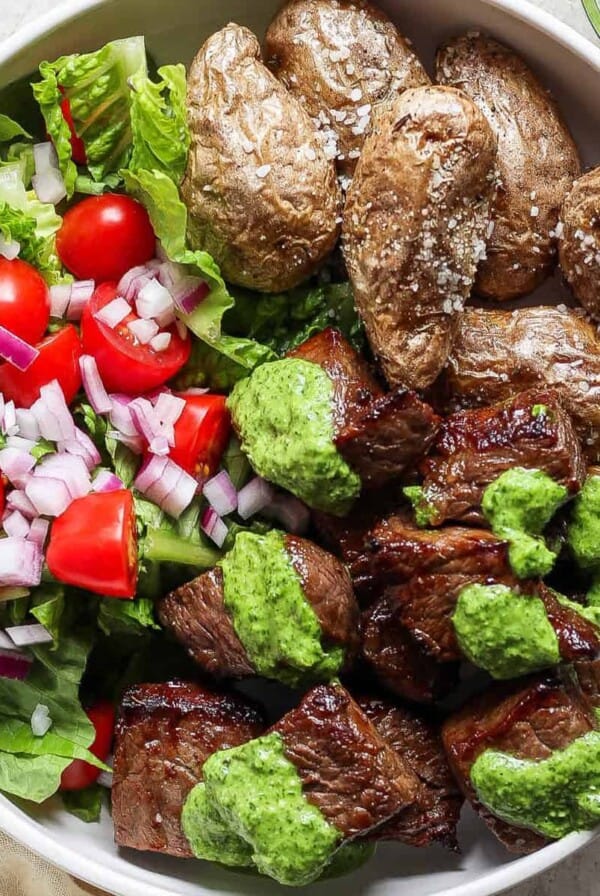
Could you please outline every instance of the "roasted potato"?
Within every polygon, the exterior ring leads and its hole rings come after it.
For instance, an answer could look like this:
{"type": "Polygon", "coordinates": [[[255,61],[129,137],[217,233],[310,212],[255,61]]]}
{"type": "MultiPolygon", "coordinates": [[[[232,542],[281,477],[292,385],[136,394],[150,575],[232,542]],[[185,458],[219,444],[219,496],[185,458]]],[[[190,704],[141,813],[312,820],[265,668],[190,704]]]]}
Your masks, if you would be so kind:
{"type": "Polygon", "coordinates": [[[287,290],[311,275],[336,244],[340,227],[341,197],[333,162],[325,157],[321,142],[307,113],[261,62],[259,42],[249,30],[232,23],[209,38],[199,52],[190,69],[187,94],[188,116],[192,136],[187,170],[181,190],[189,212],[189,237],[193,248],[206,250],[216,259],[226,280],[251,289],[269,292],[287,290]]]}
{"type": "Polygon", "coordinates": [[[358,309],[364,321],[369,340],[390,385],[421,389],[431,384],[445,364],[451,349],[455,320],[470,292],[478,263],[484,251],[495,175],[496,140],[484,116],[466,94],[448,87],[424,87],[404,92],[380,109],[371,135],[367,139],[347,196],[343,228],[344,251],[358,309]]]}
{"type": "Polygon", "coordinates": [[[437,78],[440,83],[459,87],[471,97],[488,119],[498,139],[498,165],[500,184],[493,210],[493,227],[487,245],[487,258],[481,261],[475,285],[478,295],[499,301],[516,298],[532,291],[551,273],[556,258],[556,227],[562,201],[580,170],[578,151],[553,99],[525,63],[516,53],[484,35],[470,33],[451,41],[440,49],[437,56],[437,78]]]}
{"type": "Polygon", "coordinates": [[[264,47],[267,65],[295,97],[300,101],[323,135],[326,154],[335,159],[339,170],[347,175],[353,172],[366,135],[371,130],[371,117],[378,104],[394,94],[431,83],[429,77],[407,42],[383,12],[365,0],[291,0],[278,12],[267,30],[264,47]]]}
{"type": "Polygon", "coordinates": [[[559,258],[562,271],[575,296],[588,312],[596,318],[600,319],[600,167],[587,173],[577,180],[563,203],[559,228],[559,258]]]}
{"type": "Polygon", "coordinates": [[[466,309],[459,323],[452,353],[440,384],[445,394],[441,401],[447,411],[496,403],[536,385],[553,386],[563,399],[565,407],[573,418],[588,459],[594,462],[600,460],[600,340],[596,328],[578,311],[561,307],[540,306],[512,311],[489,311],[472,308],[466,309]]]}

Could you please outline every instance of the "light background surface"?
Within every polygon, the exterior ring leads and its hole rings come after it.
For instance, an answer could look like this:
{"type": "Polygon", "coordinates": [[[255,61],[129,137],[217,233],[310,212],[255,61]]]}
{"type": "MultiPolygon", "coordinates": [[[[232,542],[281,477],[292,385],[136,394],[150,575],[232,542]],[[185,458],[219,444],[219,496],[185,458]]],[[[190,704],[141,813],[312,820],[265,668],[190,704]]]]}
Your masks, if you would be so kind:
{"type": "MultiPolygon", "coordinates": [[[[600,858],[597,854],[597,845],[567,861],[557,869],[546,874],[534,881],[512,890],[505,896],[600,896],[600,858]]],[[[62,0],[0,0],[0,41],[6,37],[21,26],[57,6],[62,0]]],[[[554,14],[589,37],[594,36],[580,0],[531,0],[539,6],[554,14]]]]}

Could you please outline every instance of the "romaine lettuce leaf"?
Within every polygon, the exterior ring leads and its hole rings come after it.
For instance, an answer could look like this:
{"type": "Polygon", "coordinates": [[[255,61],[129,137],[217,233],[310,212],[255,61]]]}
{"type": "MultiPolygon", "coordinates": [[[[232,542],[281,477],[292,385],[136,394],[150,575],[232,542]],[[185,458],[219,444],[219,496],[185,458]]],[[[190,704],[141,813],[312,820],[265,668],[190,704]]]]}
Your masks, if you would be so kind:
{"type": "Polygon", "coordinates": [[[132,155],[128,167],[133,172],[144,169],[161,171],[180,184],[186,168],[190,137],[185,106],[186,92],[186,68],[180,64],[164,66],[158,69],[159,83],[152,82],[143,72],[139,72],[130,79],[131,95],[131,114],[133,141],[132,155]]]}
{"type": "Polygon", "coordinates": [[[138,596],[134,600],[120,601],[109,598],[105,598],[100,601],[98,617],[99,628],[108,636],[119,633],[141,634],[147,628],[160,630],[160,626],[157,624],[154,612],[154,602],[150,597],[138,596]]]}
{"type": "Polygon", "coordinates": [[[9,142],[19,137],[23,137],[27,139],[31,139],[31,135],[15,121],[7,115],[0,113],[0,142],[9,142]]]}
{"type": "Polygon", "coordinates": [[[98,822],[100,819],[104,796],[107,792],[104,788],[97,784],[92,785],[79,791],[66,791],[61,793],[62,802],[67,811],[78,818],[82,821],[88,823],[98,822]]]}

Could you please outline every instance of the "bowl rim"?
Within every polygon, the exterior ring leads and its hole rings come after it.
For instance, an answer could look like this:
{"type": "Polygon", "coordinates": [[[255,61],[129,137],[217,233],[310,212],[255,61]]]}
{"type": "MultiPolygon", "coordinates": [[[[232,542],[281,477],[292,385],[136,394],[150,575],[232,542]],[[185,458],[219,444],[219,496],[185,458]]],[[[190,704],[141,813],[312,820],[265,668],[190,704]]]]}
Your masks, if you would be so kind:
{"type": "MultiPolygon", "coordinates": [[[[80,880],[120,896],[139,896],[142,885],[146,896],[180,896],[164,886],[163,879],[168,883],[168,878],[161,873],[151,872],[161,883],[141,882],[122,871],[109,869],[99,861],[80,854],[68,846],[58,842],[35,821],[6,797],[0,795],[0,829],[31,851],[80,880]]],[[[438,896],[495,896],[548,870],[579,851],[600,837],[600,825],[595,831],[573,834],[531,855],[520,858],[484,874],[476,880],[454,886],[440,892],[438,896]]],[[[600,47],[570,26],[528,0],[479,0],[484,4],[507,12],[510,17],[528,24],[573,53],[600,73],[600,47]]],[[[47,12],[0,42],[0,64],[8,63],[27,47],[89,11],[106,4],[109,0],[64,0],[54,9],[47,12]]]]}

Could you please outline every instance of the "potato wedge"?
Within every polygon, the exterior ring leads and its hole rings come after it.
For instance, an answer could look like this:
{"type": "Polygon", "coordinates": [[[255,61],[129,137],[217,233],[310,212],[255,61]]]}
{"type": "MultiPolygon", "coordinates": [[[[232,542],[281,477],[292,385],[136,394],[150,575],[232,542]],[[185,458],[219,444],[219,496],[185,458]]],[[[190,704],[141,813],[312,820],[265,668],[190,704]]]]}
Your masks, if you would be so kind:
{"type": "Polygon", "coordinates": [[[495,174],[496,140],[486,119],[472,101],[460,91],[445,87],[425,87],[407,91],[380,108],[372,134],[368,137],[347,196],[343,228],[344,251],[358,309],[364,321],[369,340],[390,385],[421,389],[433,382],[445,364],[451,348],[456,317],[470,293],[479,260],[484,253],[495,174]]]}
{"type": "Polygon", "coordinates": [[[559,224],[559,259],[562,272],[577,299],[589,313],[600,320],[600,166],[588,172],[578,179],[564,201],[561,213],[562,228],[559,224]]]}
{"type": "Polygon", "coordinates": [[[533,291],[552,271],[556,258],[556,227],[562,202],[573,181],[581,171],[578,151],[553,99],[527,65],[515,52],[484,35],[471,33],[451,41],[440,49],[437,56],[437,80],[443,84],[456,86],[468,94],[486,116],[498,139],[498,165],[500,185],[493,211],[494,228],[487,245],[487,258],[481,261],[475,286],[478,295],[499,301],[517,298],[533,291]]]}
{"type": "Polygon", "coordinates": [[[206,250],[214,257],[227,281],[255,290],[274,292],[290,289],[311,275],[335,246],[339,233],[341,197],[333,163],[325,158],[321,143],[308,114],[261,62],[259,42],[249,30],[232,23],[208,39],[192,63],[188,80],[188,115],[192,138],[187,170],[182,187],[183,197],[189,211],[189,237],[193,248],[206,250]]]}
{"type": "Polygon", "coordinates": [[[406,89],[430,84],[430,79],[411,47],[384,13],[366,0],[291,0],[276,15],[267,30],[264,47],[267,65],[304,107],[322,133],[328,157],[335,158],[339,170],[349,175],[354,171],[366,134],[370,131],[373,112],[383,100],[406,89]]]}

